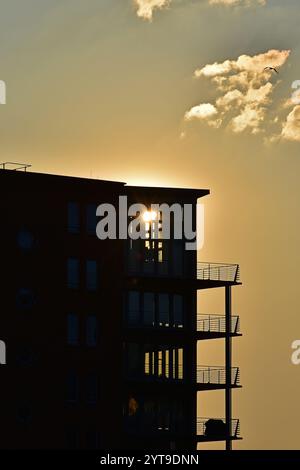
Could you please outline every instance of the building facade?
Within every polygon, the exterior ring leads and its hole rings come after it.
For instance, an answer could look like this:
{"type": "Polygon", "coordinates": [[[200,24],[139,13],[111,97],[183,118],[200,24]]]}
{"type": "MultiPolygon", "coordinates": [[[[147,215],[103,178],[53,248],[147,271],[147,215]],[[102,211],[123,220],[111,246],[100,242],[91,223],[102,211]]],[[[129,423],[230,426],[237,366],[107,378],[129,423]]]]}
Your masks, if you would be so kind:
{"type": "Polygon", "coordinates": [[[197,263],[197,251],[186,251],[184,238],[176,240],[172,231],[169,240],[163,239],[159,231],[163,223],[161,212],[151,219],[150,204],[190,204],[193,208],[193,224],[196,228],[196,201],[210,193],[206,190],[138,187],[128,186],[122,183],[9,170],[5,168],[0,171],[0,190],[2,265],[0,335],[7,347],[7,364],[1,367],[1,448],[61,449],[68,448],[113,450],[118,449],[195,450],[200,441],[224,441],[230,450],[232,440],[239,439],[239,421],[231,418],[231,389],[239,387],[239,370],[231,365],[231,339],[239,334],[239,318],[231,315],[231,289],[239,283],[239,265],[197,263]],[[149,209],[150,219],[145,219],[147,235],[145,239],[97,239],[96,228],[99,218],[95,215],[98,205],[106,202],[118,208],[120,196],[126,196],[129,204],[142,203],[149,209]],[[197,417],[197,393],[203,390],[224,390],[225,414],[219,419],[197,417]],[[197,365],[197,340],[224,339],[226,362],[220,368],[197,365]],[[217,288],[224,290],[224,314],[216,315],[197,314],[197,294],[199,290],[217,288]],[[159,235],[152,238],[151,223],[157,223],[159,235]]]}

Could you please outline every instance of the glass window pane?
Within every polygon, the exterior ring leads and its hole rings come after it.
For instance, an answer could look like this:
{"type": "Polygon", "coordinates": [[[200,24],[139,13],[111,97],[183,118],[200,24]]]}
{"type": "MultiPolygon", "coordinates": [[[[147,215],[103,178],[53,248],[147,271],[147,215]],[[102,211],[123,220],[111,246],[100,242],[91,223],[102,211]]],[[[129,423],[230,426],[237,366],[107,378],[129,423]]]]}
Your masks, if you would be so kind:
{"type": "Polygon", "coordinates": [[[93,450],[99,449],[100,445],[99,440],[100,442],[100,437],[98,432],[96,431],[88,431],[87,434],[86,439],[87,437],[87,448],[91,450],[95,449],[93,450]]]}
{"type": "Polygon", "coordinates": [[[98,378],[96,374],[92,373],[88,375],[87,380],[87,403],[90,404],[95,404],[97,403],[98,395],[98,378]]]}
{"type": "Polygon", "coordinates": [[[154,326],[155,324],[155,305],[154,294],[152,293],[145,293],[144,296],[144,307],[143,311],[144,321],[144,325],[149,326],[154,326]]]}
{"type": "Polygon", "coordinates": [[[97,206],[96,204],[90,204],[87,206],[86,213],[86,219],[87,229],[87,233],[92,235],[96,235],[97,218],[96,214],[97,206]]]}
{"type": "Polygon", "coordinates": [[[169,295],[167,294],[159,294],[158,301],[159,299],[159,326],[163,326],[168,327],[169,325],[169,295]]]}
{"type": "Polygon", "coordinates": [[[76,289],[79,287],[79,260],[76,258],[69,258],[67,262],[67,283],[69,288],[76,289]]]}
{"type": "Polygon", "coordinates": [[[183,273],[183,244],[182,240],[173,240],[173,257],[172,255],[173,263],[173,274],[176,276],[181,276],[183,273]]]}
{"type": "Polygon", "coordinates": [[[139,292],[135,291],[129,291],[128,296],[128,313],[127,311],[128,317],[127,315],[129,325],[135,325],[139,323],[140,315],[140,296],[139,292]]]}
{"type": "Polygon", "coordinates": [[[134,343],[128,343],[127,356],[127,369],[129,377],[137,377],[141,375],[144,371],[144,367],[142,370],[143,365],[141,360],[140,351],[140,347],[138,344],[134,343]]]}
{"type": "Polygon", "coordinates": [[[69,345],[77,345],[78,343],[79,329],[79,325],[78,316],[75,314],[69,314],[67,318],[67,341],[69,345]]]}
{"type": "Polygon", "coordinates": [[[80,221],[79,204],[74,202],[69,202],[68,205],[68,231],[71,233],[79,233],[80,229],[80,221]]]}
{"type": "Polygon", "coordinates": [[[97,319],[95,315],[90,315],[87,317],[86,330],[86,340],[87,346],[91,347],[95,347],[97,344],[97,319]]]}
{"type": "Polygon", "coordinates": [[[87,289],[91,291],[95,291],[97,288],[97,262],[94,260],[87,260],[86,265],[86,285],[87,289]]]}
{"type": "Polygon", "coordinates": [[[179,295],[174,295],[173,300],[174,304],[173,305],[173,310],[174,326],[177,327],[183,327],[183,296],[179,295]]]}
{"type": "Polygon", "coordinates": [[[70,402],[76,402],[78,398],[78,378],[75,372],[74,371],[70,371],[67,376],[67,401],[70,402]]]}

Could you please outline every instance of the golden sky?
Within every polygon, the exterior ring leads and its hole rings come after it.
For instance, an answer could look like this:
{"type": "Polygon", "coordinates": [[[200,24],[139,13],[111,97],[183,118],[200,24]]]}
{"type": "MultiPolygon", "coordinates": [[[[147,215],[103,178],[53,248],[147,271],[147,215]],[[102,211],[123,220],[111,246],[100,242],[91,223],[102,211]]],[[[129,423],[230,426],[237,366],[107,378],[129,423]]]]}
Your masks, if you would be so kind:
{"type": "MultiPolygon", "coordinates": [[[[234,392],[234,416],[241,418],[241,429],[244,439],[236,448],[300,448],[298,395],[300,387],[300,370],[290,362],[292,340],[300,338],[300,301],[298,284],[300,276],[299,233],[300,109],[291,84],[300,79],[299,0],[9,0],[0,0],[0,78],[7,84],[7,104],[0,106],[0,161],[30,162],[36,171],[118,180],[138,184],[209,188],[212,194],[205,199],[206,221],[205,245],[200,255],[204,261],[240,262],[244,287],[236,288],[234,313],[240,313],[244,337],[235,341],[235,364],[240,365],[243,390],[234,392]],[[263,69],[273,65],[279,72],[263,69]]],[[[210,295],[199,299],[199,309],[205,313],[222,307],[220,298],[210,295]]],[[[214,363],[220,353],[218,343],[199,353],[201,363],[214,363]]],[[[214,414],[220,400],[218,394],[215,400],[209,399],[207,405],[214,414]]],[[[209,416],[204,406],[205,397],[199,405],[201,415],[209,416]]]]}

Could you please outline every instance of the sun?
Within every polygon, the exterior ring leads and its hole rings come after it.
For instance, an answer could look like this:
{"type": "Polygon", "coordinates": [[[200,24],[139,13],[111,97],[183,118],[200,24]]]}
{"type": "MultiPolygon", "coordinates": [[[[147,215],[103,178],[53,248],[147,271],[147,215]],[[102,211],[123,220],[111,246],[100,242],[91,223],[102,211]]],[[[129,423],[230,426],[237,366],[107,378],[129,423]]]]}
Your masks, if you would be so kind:
{"type": "Polygon", "coordinates": [[[154,211],[145,211],[143,214],[143,218],[144,222],[150,222],[156,220],[157,216],[157,213],[154,211]]]}

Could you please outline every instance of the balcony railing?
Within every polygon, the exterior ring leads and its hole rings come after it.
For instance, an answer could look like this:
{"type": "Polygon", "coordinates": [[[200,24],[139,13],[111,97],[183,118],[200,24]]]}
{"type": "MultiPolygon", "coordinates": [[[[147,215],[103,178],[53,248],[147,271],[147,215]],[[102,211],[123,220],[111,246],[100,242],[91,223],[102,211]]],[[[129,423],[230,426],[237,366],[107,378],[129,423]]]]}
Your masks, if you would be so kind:
{"type": "Polygon", "coordinates": [[[168,311],[164,311],[159,313],[160,318],[155,318],[154,310],[146,310],[142,311],[138,309],[130,309],[125,313],[124,317],[124,321],[126,326],[134,328],[171,329],[182,329],[184,325],[183,324],[183,313],[175,318],[171,319],[168,311]]]}
{"type": "MultiPolygon", "coordinates": [[[[211,315],[201,314],[197,314],[197,331],[201,332],[224,333],[226,332],[226,319],[224,315],[219,315],[215,314],[211,315]]],[[[240,321],[239,316],[231,316],[231,334],[238,334],[240,330],[240,321]]]]}
{"type": "Polygon", "coordinates": [[[230,436],[227,436],[226,429],[225,419],[200,418],[197,418],[197,435],[207,439],[208,440],[219,440],[224,439],[224,440],[228,437],[235,439],[239,438],[240,434],[240,424],[239,419],[232,419],[230,423],[230,436]]]}
{"type": "MultiPolygon", "coordinates": [[[[197,369],[197,383],[200,384],[222,385],[226,385],[226,367],[210,366],[198,366],[197,369]]],[[[240,382],[240,373],[238,367],[232,367],[231,370],[231,386],[238,386],[240,382]]]]}
{"type": "Polygon", "coordinates": [[[197,280],[205,280],[220,281],[236,283],[240,281],[240,270],[238,264],[229,264],[213,263],[197,262],[197,280]]]}

